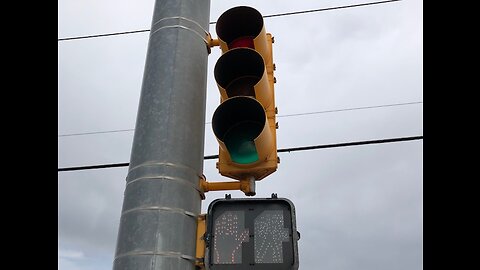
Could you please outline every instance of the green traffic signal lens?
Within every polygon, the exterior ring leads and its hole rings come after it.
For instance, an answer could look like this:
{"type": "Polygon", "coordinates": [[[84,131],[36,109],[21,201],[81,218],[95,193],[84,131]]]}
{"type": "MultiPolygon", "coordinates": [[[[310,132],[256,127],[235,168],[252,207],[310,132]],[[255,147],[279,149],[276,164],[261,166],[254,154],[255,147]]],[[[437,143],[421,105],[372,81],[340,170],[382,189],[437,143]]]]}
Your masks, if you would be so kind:
{"type": "Polygon", "coordinates": [[[226,147],[232,161],[238,164],[250,164],[256,162],[260,159],[260,154],[254,142],[265,129],[267,119],[266,114],[261,104],[255,98],[244,96],[237,96],[228,99],[220,105],[214,113],[212,121],[212,127],[215,135],[226,147]]]}
{"type": "Polygon", "coordinates": [[[250,122],[243,122],[233,127],[225,133],[224,142],[230,154],[232,161],[241,164],[247,164],[255,162],[259,160],[258,153],[256,149],[254,140],[258,135],[258,129],[260,132],[263,127],[260,123],[250,122]]]}

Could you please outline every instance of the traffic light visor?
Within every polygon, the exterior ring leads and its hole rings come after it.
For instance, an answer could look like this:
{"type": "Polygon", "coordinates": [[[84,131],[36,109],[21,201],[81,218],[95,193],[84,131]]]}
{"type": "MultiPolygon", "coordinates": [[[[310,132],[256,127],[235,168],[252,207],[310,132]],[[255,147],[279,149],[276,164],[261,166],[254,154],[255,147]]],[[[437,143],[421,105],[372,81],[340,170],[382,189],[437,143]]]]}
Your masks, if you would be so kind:
{"type": "Polygon", "coordinates": [[[227,100],[218,107],[213,116],[212,123],[214,133],[218,140],[222,142],[226,147],[232,161],[239,164],[249,164],[259,161],[259,154],[255,142],[258,136],[262,133],[266,126],[266,114],[261,104],[253,98],[243,96],[239,96],[227,100]]]}
{"type": "MultiPolygon", "coordinates": [[[[240,6],[229,9],[220,16],[216,24],[216,30],[218,37],[226,43],[230,49],[239,45],[238,38],[247,37],[252,40],[260,34],[264,25],[262,16],[256,9],[245,6],[240,6]]],[[[253,46],[253,42],[247,42],[240,45],[249,47],[253,46]]]]}
{"type": "Polygon", "coordinates": [[[214,77],[219,86],[224,89],[228,97],[239,96],[256,96],[254,87],[258,84],[264,75],[265,67],[262,56],[254,50],[245,48],[238,48],[229,51],[221,56],[217,62],[214,69],[214,77]]]}

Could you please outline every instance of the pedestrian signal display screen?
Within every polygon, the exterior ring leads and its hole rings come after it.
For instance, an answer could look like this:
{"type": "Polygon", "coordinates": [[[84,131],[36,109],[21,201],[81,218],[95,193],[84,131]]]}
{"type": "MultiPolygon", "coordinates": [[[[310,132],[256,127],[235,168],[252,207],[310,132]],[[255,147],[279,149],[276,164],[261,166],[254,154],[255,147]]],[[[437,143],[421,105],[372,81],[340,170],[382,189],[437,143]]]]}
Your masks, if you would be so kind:
{"type": "Polygon", "coordinates": [[[214,250],[213,259],[215,264],[242,264],[242,243],[249,241],[249,230],[244,228],[244,211],[226,211],[215,220],[214,228],[214,250]]]}
{"type": "Polygon", "coordinates": [[[254,232],[255,234],[254,245],[255,263],[283,263],[283,242],[288,242],[290,239],[289,229],[284,227],[284,216],[282,210],[265,210],[254,220],[254,232]]]}
{"type": "Polygon", "coordinates": [[[208,206],[206,236],[206,255],[205,260],[209,270],[298,270],[298,258],[297,243],[299,236],[296,227],[294,206],[288,199],[282,198],[265,199],[216,199],[208,206]]]}

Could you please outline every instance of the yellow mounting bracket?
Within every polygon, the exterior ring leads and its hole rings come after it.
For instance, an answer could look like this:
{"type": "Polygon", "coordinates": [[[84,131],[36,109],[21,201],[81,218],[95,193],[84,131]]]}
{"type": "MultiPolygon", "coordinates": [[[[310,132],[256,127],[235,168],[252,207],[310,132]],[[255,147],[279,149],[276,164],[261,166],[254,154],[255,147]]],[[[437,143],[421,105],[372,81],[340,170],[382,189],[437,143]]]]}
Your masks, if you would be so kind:
{"type": "Polygon", "coordinates": [[[195,266],[196,264],[196,269],[200,269],[204,270],[205,268],[205,260],[204,262],[205,254],[205,243],[206,223],[206,214],[202,214],[198,216],[197,220],[197,224],[196,245],[196,259],[195,266]]]}
{"type": "Polygon", "coordinates": [[[246,196],[253,196],[256,194],[255,189],[255,179],[253,178],[238,181],[224,182],[207,182],[204,174],[200,179],[200,189],[204,192],[212,191],[229,190],[240,190],[244,192],[246,196]]]}
{"type": "MultiPolygon", "coordinates": [[[[244,192],[246,196],[255,196],[255,179],[252,177],[248,179],[238,181],[224,182],[207,182],[206,178],[203,174],[200,178],[200,191],[202,199],[205,199],[204,193],[209,191],[230,190],[240,190],[244,192]]],[[[206,222],[206,214],[202,214],[198,216],[197,221],[196,246],[196,260],[195,264],[197,269],[201,270],[205,270],[205,244],[206,222]]]]}
{"type": "MultiPolygon", "coordinates": [[[[204,193],[209,191],[230,190],[240,190],[244,192],[246,196],[255,196],[255,179],[253,178],[238,181],[226,182],[207,182],[206,178],[203,174],[200,178],[200,185],[201,195],[202,199],[205,199],[204,193]]],[[[202,214],[198,216],[197,221],[196,246],[196,260],[195,264],[197,269],[201,270],[205,270],[205,244],[206,222],[206,214],[202,214]]]]}
{"type": "Polygon", "coordinates": [[[207,39],[206,37],[207,43],[207,47],[209,55],[211,52],[211,48],[216,46],[220,46],[220,43],[218,39],[214,39],[212,38],[210,33],[207,33],[207,39]]]}

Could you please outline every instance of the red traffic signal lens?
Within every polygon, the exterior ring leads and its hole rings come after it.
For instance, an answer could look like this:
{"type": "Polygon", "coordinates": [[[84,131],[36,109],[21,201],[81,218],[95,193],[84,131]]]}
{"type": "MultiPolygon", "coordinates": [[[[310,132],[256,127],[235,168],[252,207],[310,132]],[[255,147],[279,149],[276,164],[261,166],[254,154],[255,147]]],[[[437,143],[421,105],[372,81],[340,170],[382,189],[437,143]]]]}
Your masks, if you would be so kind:
{"type": "Polygon", "coordinates": [[[244,47],[246,47],[254,49],[254,42],[252,37],[241,37],[234,40],[228,44],[229,49],[244,47]]]}
{"type": "Polygon", "coordinates": [[[256,9],[245,6],[239,6],[230,9],[223,13],[219,18],[216,24],[216,30],[218,37],[226,43],[230,49],[240,47],[248,47],[253,48],[253,39],[257,37],[261,33],[264,26],[263,17],[256,9]],[[242,41],[236,44],[236,40],[238,40],[242,38],[242,41]],[[251,41],[246,40],[251,38],[251,41]]]}

